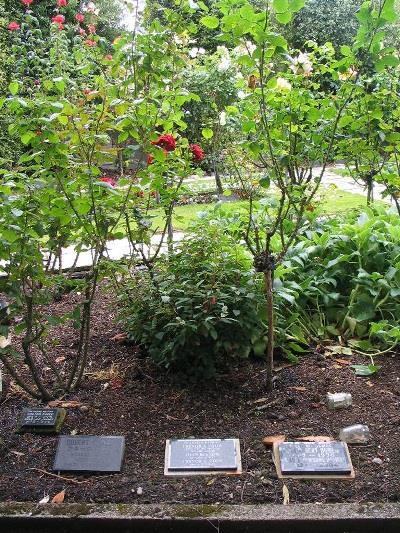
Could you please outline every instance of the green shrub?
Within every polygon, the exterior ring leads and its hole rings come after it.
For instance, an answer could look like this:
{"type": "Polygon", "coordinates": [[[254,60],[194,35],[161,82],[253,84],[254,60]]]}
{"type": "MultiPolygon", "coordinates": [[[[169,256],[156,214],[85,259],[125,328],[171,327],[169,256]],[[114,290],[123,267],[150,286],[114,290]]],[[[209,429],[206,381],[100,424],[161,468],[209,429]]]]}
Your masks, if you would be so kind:
{"type": "Polygon", "coordinates": [[[237,360],[248,357],[251,352],[262,354],[265,348],[265,310],[261,284],[251,269],[251,262],[239,246],[233,244],[230,238],[223,236],[219,230],[210,226],[207,231],[204,227],[202,232],[184,240],[173,253],[159,261],[151,276],[145,271],[137,273],[128,285],[129,298],[123,296],[122,322],[130,337],[143,346],[155,362],[162,366],[194,378],[211,377],[218,370],[237,360]]]}
{"type": "Polygon", "coordinates": [[[313,232],[309,232],[294,246],[277,272],[283,285],[295,282],[298,286],[296,301],[297,307],[306,318],[309,326],[319,338],[327,336],[341,336],[355,346],[367,351],[372,349],[378,338],[386,347],[400,342],[400,331],[398,326],[400,313],[400,222],[399,216],[386,214],[383,209],[378,213],[367,209],[355,223],[342,222],[337,219],[325,222],[313,232]]]}

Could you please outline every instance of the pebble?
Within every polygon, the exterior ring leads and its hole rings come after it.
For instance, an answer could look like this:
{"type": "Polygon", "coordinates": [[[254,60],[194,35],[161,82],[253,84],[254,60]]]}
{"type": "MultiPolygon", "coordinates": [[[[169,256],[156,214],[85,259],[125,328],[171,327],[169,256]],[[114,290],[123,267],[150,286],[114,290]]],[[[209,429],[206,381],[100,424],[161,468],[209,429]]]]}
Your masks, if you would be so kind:
{"type": "Polygon", "coordinates": [[[138,487],[136,491],[137,495],[140,496],[143,494],[143,489],[142,487],[138,487]]]}
{"type": "Polygon", "coordinates": [[[372,458],[372,463],[379,465],[382,465],[383,464],[383,460],[377,457],[373,459],[372,458]]]}

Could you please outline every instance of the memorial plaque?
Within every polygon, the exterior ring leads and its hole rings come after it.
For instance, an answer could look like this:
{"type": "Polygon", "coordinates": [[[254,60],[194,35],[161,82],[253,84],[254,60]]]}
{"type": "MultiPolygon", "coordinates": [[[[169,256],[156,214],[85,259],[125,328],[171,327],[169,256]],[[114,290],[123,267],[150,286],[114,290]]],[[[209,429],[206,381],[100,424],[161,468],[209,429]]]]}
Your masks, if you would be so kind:
{"type": "Polygon", "coordinates": [[[238,439],[176,439],[167,441],[166,452],[166,474],[183,473],[210,473],[215,472],[240,473],[241,469],[240,452],[240,447],[238,439]]]}
{"type": "Polygon", "coordinates": [[[55,471],[90,472],[121,472],[125,446],[125,438],[121,436],[60,436],[53,469],[55,471]]]}
{"type": "Polygon", "coordinates": [[[288,476],[292,475],[299,476],[348,476],[352,475],[353,470],[347,446],[345,442],[283,442],[276,445],[275,449],[278,454],[280,473],[284,476],[288,476]]]}
{"type": "Polygon", "coordinates": [[[66,415],[66,410],[64,409],[27,408],[24,408],[17,430],[19,432],[42,432],[46,433],[59,432],[66,415]]]}

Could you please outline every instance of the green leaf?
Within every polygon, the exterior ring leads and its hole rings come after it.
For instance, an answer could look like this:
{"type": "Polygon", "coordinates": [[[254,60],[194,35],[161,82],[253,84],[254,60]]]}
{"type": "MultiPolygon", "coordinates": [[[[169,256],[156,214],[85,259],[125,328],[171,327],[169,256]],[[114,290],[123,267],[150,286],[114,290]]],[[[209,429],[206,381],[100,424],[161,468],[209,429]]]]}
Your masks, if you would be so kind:
{"type": "Polygon", "coordinates": [[[66,86],[64,79],[61,77],[56,77],[58,78],[54,78],[53,80],[57,89],[59,92],[63,92],[65,89],[65,84],[66,86]]]}
{"type": "Polygon", "coordinates": [[[31,140],[35,135],[33,132],[27,131],[29,132],[25,132],[21,137],[21,142],[25,145],[29,144],[29,143],[31,140]]]}
{"type": "Polygon", "coordinates": [[[289,4],[288,0],[273,0],[273,6],[274,10],[278,13],[282,13],[286,12],[289,8],[289,4]]]}
{"type": "Polygon", "coordinates": [[[208,15],[209,16],[202,17],[200,20],[201,24],[210,29],[214,29],[218,28],[220,22],[218,18],[214,16],[208,15]]]}
{"type": "Polygon", "coordinates": [[[276,15],[276,19],[282,24],[288,24],[292,19],[292,13],[290,12],[286,12],[284,13],[277,13],[276,15]]]}
{"type": "Polygon", "coordinates": [[[376,373],[380,368],[380,366],[369,364],[371,365],[351,365],[351,367],[355,372],[356,376],[363,376],[365,377],[370,376],[376,373]]]}
{"type": "Polygon", "coordinates": [[[57,117],[59,122],[63,125],[67,125],[68,123],[68,117],[64,115],[58,115],[58,117],[57,117]]]}
{"type": "Polygon", "coordinates": [[[9,84],[9,90],[12,95],[16,95],[18,93],[19,89],[19,83],[16,81],[14,81],[9,84]]]}
{"type": "Polygon", "coordinates": [[[380,16],[386,21],[391,23],[395,22],[397,18],[395,4],[395,0],[385,0],[380,16]]]}
{"type": "Polygon", "coordinates": [[[206,139],[208,140],[212,138],[214,134],[213,135],[213,130],[209,128],[203,128],[202,131],[202,136],[206,139]]]}
{"type": "Polygon", "coordinates": [[[259,185],[264,188],[269,188],[270,186],[271,181],[269,176],[263,176],[259,181],[259,185]]]}
{"type": "Polygon", "coordinates": [[[352,55],[352,51],[350,47],[346,45],[344,45],[340,47],[340,51],[343,56],[347,57],[352,55]]]}
{"type": "Polygon", "coordinates": [[[375,66],[378,72],[382,72],[385,68],[387,66],[393,67],[397,67],[400,63],[399,59],[393,55],[387,55],[375,62],[375,66]]]}

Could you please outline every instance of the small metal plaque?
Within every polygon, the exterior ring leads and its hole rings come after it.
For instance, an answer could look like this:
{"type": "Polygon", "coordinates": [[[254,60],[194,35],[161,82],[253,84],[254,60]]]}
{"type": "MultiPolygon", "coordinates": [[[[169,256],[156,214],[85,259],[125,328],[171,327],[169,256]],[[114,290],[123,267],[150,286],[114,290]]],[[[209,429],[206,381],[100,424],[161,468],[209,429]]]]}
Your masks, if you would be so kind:
{"type": "Polygon", "coordinates": [[[166,454],[166,473],[181,473],[227,472],[238,473],[241,468],[240,453],[240,447],[237,439],[176,439],[167,441],[166,454]]]}
{"type": "Polygon", "coordinates": [[[92,472],[121,472],[125,446],[125,438],[121,436],[60,436],[53,469],[55,471],[92,472]]]}
{"type": "Polygon", "coordinates": [[[56,425],[58,414],[59,416],[59,409],[53,409],[31,408],[25,408],[23,411],[20,424],[21,428],[32,427],[51,427],[56,425]]]}
{"type": "Polygon", "coordinates": [[[284,442],[278,444],[278,449],[281,472],[283,476],[292,475],[342,475],[347,476],[351,474],[353,470],[347,446],[344,442],[284,442]]]}

